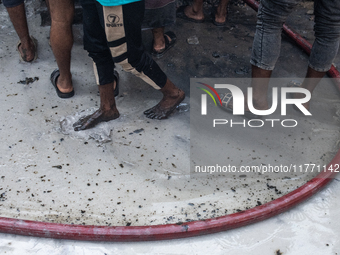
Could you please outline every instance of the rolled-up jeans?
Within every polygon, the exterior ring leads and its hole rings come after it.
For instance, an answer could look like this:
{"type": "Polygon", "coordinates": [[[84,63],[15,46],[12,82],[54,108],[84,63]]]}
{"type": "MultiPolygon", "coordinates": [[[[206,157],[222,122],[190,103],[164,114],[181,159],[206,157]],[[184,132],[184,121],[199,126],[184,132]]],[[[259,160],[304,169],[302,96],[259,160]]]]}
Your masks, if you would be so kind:
{"type": "MultiPolygon", "coordinates": [[[[251,64],[265,70],[273,70],[280,54],[281,42],[281,33],[283,25],[289,15],[297,4],[299,0],[261,0],[258,13],[258,18],[252,51],[251,64]]],[[[309,67],[320,72],[326,72],[330,69],[339,47],[340,29],[340,0],[315,0],[314,3],[315,25],[314,24],[315,39],[309,59],[309,67]]]]}
{"type": "Polygon", "coordinates": [[[19,5],[24,3],[24,0],[3,0],[3,3],[6,8],[9,8],[19,6],[19,5]]]}

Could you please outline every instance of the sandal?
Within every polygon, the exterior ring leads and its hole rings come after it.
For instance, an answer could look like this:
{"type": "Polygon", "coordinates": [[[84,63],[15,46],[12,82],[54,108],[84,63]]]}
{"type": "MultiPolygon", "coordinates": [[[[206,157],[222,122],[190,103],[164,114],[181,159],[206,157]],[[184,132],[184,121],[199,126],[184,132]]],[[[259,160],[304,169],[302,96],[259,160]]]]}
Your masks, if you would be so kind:
{"type": "Polygon", "coordinates": [[[119,75],[117,71],[115,69],[114,72],[114,79],[116,82],[116,87],[114,89],[114,97],[117,97],[119,94],[119,75]]]}
{"type": "Polygon", "coordinates": [[[51,73],[50,80],[56,91],[58,96],[61,98],[70,98],[74,96],[74,88],[71,92],[65,93],[61,92],[57,86],[57,80],[60,75],[59,69],[56,69],[51,73]]]}
{"type": "MultiPolygon", "coordinates": [[[[216,13],[217,11],[215,6],[212,10],[211,14],[212,22],[215,26],[220,27],[224,27],[227,23],[227,15],[225,21],[223,22],[217,22],[216,19],[216,13]]],[[[227,14],[228,16],[228,11],[227,14]]]]}
{"type": "MultiPolygon", "coordinates": [[[[157,58],[161,58],[169,49],[173,47],[176,42],[176,35],[171,31],[167,31],[169,32],[164,33],[165,44],[165,48],[159,51],[157,51],[153,48],[152,47],[152,51],[151,55],[157,58]],[[168,38],[170,38],[170,42],[169,40],[168,38]]],[[[152,46],[154,42],[153,40],[152,44],[152,46]]]]}
{"type": "Polygon", "coordinates": [[[16,48],[19,53],[20,59],[21,61],[30,63],[31,62],[35,61],[36,60],[38,56],[37,49],[38,43],[36,39],[32,36],[30,37],[33,43],[35,51],[35,54],[33,59],[29,61],[23,59],[23,56],[22,56],[20,51],[19,48],[21,44],[21,42],[20,40],[17,44],[17,48],[16,48]]]}

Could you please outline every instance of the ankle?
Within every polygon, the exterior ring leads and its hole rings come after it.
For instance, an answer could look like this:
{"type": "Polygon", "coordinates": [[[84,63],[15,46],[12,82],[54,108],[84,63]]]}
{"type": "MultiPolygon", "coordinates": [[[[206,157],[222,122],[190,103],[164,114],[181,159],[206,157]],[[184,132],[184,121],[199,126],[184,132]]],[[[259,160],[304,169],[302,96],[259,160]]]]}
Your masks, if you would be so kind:
{"type": "Polygon", "coordinates": [[[100,109],[104,112],[111,112],[116,110],[116,105],[114,97],[108,97],[106,98],[102,98],[100,104],[100,109]]]}
{"type": "Polygon", "coordinates": [[[186,14],[187,15],[197,17],[204,17],[203,9],[203,5],[202,7],[194,5],[190,6],[188,6],[185,12],[186,14]]]}
{"type": "Polygon", "coordinates": [[[68,75],[60,75],[58,78],[57,83],[58,87],[63,88],[67,88],[72,87],[72,75],[70,74],[68,75]]]}
{"type": "Polygon", "coordinates": [[[175,99],[183,96],[184,93],[185,92],[180,89],[176,87],[175,89],[170,90],[162,91],[163,95],[164,98],[175,99]]]}
{"type": "Polygon", "coordinates": [[[105,103],[101,104],[100,108],[102,112],[107,113],[112,112],[110,111],[114,111],[115,107],[116,109],[115,103],[109,102],[111,103],[105,103]]]}
{"type": "Polygon", "coordinates": [[[266,99],[262,99],[258,100],[257,99],[253,99],[253,107],[258,110],[265,110],[269,109],[267,100],[266,99]]]}
{"type": "Polygon", "coordinates": [[[28,34],[27,36],[21,37],[20,40],[21,44],[26,47],[28,47],[32,45],[33,43],[31,38],[28,34]]]}
{"type": "Polygon", "coordinates": [[[219,11],[217,8],[216,14],[216,18],[225,19],[227,15],[227,12],[222,10],[219,11]]]}
{"type": "Polygon", "coordinates": [[[153,47],[156,51],[161,50],[165,48],[165,41],[163,37],[163,40],[159,40],[154,42],[153,47]]]}

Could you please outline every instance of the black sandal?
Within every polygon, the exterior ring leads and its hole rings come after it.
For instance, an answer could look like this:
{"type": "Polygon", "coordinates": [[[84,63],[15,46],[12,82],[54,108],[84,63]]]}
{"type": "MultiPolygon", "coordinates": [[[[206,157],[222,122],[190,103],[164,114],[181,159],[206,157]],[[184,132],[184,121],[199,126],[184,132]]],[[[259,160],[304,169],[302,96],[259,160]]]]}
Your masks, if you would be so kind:
{"type": "Polygon", "coordinates": [[[225,27],[228,21],[227,22],[228,14],[228,10],[227,8],[226,20],[223,22],[217,22],[216,20],[216,16],[217,10],[215,6],[212,10],[211,14],[212,22],[215,26],[220,27],[225,27]]]}
{"type": "MultiPolygon", "coordinates": [[[[152,47],[152,51],[151,55],[157,58],[161,58],[169,49],[173,47],[176,41],[176,35],[171,31],[167,31],[169,32],[164,33],[165,44],[165,48],[159,51],[157,51],[153,48],[152,47]],[[170,42],[168,38],[168,36],[171,40],[170,42]]],[[[152,43],[153,46],[154,42],[154,40],[152,43]]]]}
{"type": "Polygon", "coordinates": [[[119,75],[117,71],[114,71],[114,79],[116,82],[116,86],[114,90],[114,97],[117,97],[119,94],[119,75]]]}
{"type": "Polygon", "coordinates": [[[58,96],[61,98],[70,98],[74,96],[74,88],[71,92],[65,93],[62,92],[58,89],[57,84],[57,80],[60,75],[59,69],[55,69],[51,74],[50,78],[51,82],[54,87],[56,91],[58,96]]]}

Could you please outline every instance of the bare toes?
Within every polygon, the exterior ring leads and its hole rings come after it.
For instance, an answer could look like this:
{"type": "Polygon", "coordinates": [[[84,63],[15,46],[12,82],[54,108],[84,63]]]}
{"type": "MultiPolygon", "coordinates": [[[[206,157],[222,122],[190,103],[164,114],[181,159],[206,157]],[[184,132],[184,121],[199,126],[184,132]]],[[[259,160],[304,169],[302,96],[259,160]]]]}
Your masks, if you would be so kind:
{"type": "Polygon", "coordinates": [[[147,115],[154,112],[155,106],[151,108],[144,111],[143,113],[146,115],[147,115]]]}
{"type": "Polygon", "coordinates": [[[159,120],[164,119],[167,117],[163,115],[159,115],[155,118],[159,120]]]}
{"type": "Polygon", "coordinates": [[[89,118],[89,116],[85,116],[81,118],[79,120],[73,124],[73,127],[81,126],[84,121],[89,118]]]}

